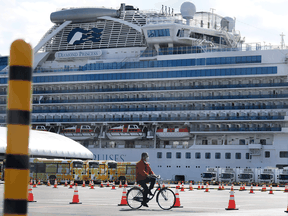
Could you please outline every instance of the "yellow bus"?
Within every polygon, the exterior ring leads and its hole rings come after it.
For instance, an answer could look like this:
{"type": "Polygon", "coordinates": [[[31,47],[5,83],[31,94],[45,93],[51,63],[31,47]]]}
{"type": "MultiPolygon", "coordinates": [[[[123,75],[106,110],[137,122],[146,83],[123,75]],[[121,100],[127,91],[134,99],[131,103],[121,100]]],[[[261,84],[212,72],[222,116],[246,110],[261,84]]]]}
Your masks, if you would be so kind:
{"type": "Polygon", "coordinates": [[[122,182],[127,180],[128,183],[135,183],[136,179],[136,162],[118,162],[117,165],[117,180],[122,182]]]}
{"type": "Polygon", "coordinates": [[[85,168],[82,160],[68,159],[54,159],[34,158],[30,158],[30,179],[39,179],[43,181],[43,182],[47,182],[49,178],[51,184],[54,184],[55,179],[59,180],[64,183],[65,179],[69,180],[73,180],[77,182],[81,182],[83,180],[83,176],[85,173],[85,168]]]}
{"type": "Polygon", "coordinates": [[[117,163],[116,161],[108,160],[98,160],[99,164],[98,173],[96,173],[95,178],[96,178],[96,182],[107,181],[116,181],[117,179],[116,173],[117,171],[117,163]]]}

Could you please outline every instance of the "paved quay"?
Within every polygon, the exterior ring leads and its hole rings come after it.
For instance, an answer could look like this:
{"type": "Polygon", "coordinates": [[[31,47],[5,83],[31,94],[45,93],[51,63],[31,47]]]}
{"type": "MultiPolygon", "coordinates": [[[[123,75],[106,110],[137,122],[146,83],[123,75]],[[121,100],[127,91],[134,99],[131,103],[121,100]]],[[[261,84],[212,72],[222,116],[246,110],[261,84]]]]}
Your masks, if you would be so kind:
{"type": "MultiPolygon", "coordinates": [[[[85,216],[95,215],[108,216],[150,215],[178,215],[176,216],[184,215],[211,216],[224,215],[267,216],[288,215],[283,211],[287,211],[288,193],[284,193],[284,187],[274,187],[273,195],[268,194],[268,192],[255,191],[255,194],[249,194],[249,187],[246,187],[246,191],[238,191],[239,186],[234,186],[236,207],[240,210],[230,211],[225,210],[228,206],[229,199],[230,195],[229,191],[230,187],[226,187],[226,190],[218,191],[216,186],[208,186],[215,188],[208,191],[210,192],[204,192],[204,190],[195,190],[196,184],[192,192],[187,189],[183,192],[179,192],[180,196],[180,202],[183,208],[176,208],[166,211],[161,209],[156,202],[155,198],[147,204],[150,208],[142,207],[138,210],[132,210],[127,206],[118,206],[121,200],[123,189],[116,188],[116,190],[111,190],[111,187],[101,188],[97,185],[94,190],[86,186],[85,188],[78,186],[78,192],[81,204],[69,204],[72,200],[74,193],[74,189],[69,189],[60,184],[57,189],[52,186],[41,185],[33,189],[34,199],[38,202],[28,203],[28,216],[66,216],[70,215],[85,216]]],[[[2,195],[4,190],[4,185],[0,184],[0,192],[2,195]]],[[[3,194],[0,201],[3,203],[3,194]]],[[[2,204],[1,212],[4,210],[2,204]]],[[[261,189],[260,186],[254,189],[261,189]]],[[[175,187],[171,189],[175,192],[175,187]]]]}

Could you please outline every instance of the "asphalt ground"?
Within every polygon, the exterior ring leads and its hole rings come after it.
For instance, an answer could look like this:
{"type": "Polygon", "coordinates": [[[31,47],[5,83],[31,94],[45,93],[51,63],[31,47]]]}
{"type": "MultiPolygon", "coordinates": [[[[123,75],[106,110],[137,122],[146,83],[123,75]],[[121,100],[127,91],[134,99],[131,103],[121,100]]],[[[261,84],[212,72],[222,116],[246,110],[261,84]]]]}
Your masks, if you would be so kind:
{"type": "MultiPolygon", "coordinates": [[[[188,191],[188,185],[185,185],[186,188],[184,192],[179,192],[180,203],[183,208],[176,208],[166,211],[161,209],[156,202],[155,198],[148,203],[149,207],[142,207],[138,210],[132,210],[127,206],[117,206],[120,204],[123,190],[116,187],[116,190],[111,190],[111,187],[99,188],[99,185],[96,185],[94,190],[86,186],[85,188],[78,186],[78,193],[81,204],[69,204],[72,200],[74,193],[74,189],[69,189],[60,184],[56,190],[53,186],[40,185],[33,189],[34,199],[38,202],[28,203],[28,216],[65,216],[72,215],[83,216],[94,215],[109,216],[150,215],[189,215],[206,216],[229,215],[262,216],[266,215],[269,216],[288,215],[285,211],[287,210],[288,199],[288,193],[284,193],[284,188],[273,187],[273,195],[269,194],[269,191],[265,192],[261,192],[261,187],[254,187],[254,194],[249,194],[250,187],[246,187],[246,191],[239,191],[239,186],[234,186],[234,192],[236,207],[240,210],[225,210],[228,206],[230,195],[230,187],[225,187],[227,190],[217,190],[218,186],[209,186],[209,192],[203,192],[206,190],[197,190],[196,184],[193,191],[188,191]]],[[[2,195],[4,191],[4,185],[0,184],[0,192],[2,195]]],[[[3,195],[1,197],[2,206],[1,211],[3,213],[3,195]]],[[[175,185],[171,185],[173,191],[175,191],[175,185]]]]}

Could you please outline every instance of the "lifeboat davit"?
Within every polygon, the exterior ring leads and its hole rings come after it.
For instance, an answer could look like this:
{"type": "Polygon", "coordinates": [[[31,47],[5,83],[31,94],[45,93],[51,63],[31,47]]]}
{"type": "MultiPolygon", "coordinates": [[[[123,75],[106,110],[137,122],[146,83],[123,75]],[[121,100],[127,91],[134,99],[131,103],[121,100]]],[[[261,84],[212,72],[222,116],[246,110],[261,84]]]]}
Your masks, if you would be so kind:
{"type": "Polygon", "coordinates": [[[189,140],[190,136],[189,129],[187,128],[159,128],[158,130],[157,128],[156,135],[157,135],[159,139],[164,140],[189,140]]]}
{"type": "Polygon", "coordinates": [[[75,125],[75,126],[64,128],[60,133],[60,134],[68,137],[75,140],[83,140],[88,139],[92,137],[96,137],[96,135],[97,135],[89,125],[75,125]]]}
{"type": "Polygon", "coordinates": [[[125,124],[120,126],[111,128],[107,133],[107,137],[111,140],[131,140],[142,139],[142,136],[143,138],[145,134],[142,131],[137,125],[129,125],[125,124]]]}

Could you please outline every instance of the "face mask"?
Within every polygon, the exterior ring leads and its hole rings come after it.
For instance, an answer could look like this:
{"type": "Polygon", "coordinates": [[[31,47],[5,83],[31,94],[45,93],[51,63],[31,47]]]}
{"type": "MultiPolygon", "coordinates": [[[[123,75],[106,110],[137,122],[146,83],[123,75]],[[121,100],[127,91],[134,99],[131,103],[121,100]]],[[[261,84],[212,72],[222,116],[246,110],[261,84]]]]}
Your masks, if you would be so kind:
{"type": "Polygon", "coordinates": [[[149,157],[146,157],[146,161],[150,160],[149,159],[149,157]]]}

